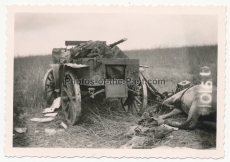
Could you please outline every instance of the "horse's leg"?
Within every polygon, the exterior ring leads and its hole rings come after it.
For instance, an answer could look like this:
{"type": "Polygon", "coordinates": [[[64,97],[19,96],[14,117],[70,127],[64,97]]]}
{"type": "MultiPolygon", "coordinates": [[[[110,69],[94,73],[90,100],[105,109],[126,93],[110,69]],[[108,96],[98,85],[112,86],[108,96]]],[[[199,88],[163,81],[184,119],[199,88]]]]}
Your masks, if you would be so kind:
{"type": "Polygon", "coordinates": [[[176,108],[175,107],[172,111],[167,114],[162,115],[157,118],[160,119],[165,119],[172,116],[179,114],[183,112],[181,109],[176,108]]]}
{"type": "Polygon", "coordinates": [[[169,121],[167,120],[165,120],[165,124],[169,124],[168,125],[184,129],[194,129],[196,126],[198,121],[199,115],[197,110],[197,106],[196,102],[193,102],[193,103],[190,109],[187,120],[186,121],[182,123],[169,121]]]}
{"type": "Polygon", "coordinates": [[[175,108],[175,106],[170,104],[168,104],[164,102],[162,105],[167,107],[171,109],[175,108]]]}

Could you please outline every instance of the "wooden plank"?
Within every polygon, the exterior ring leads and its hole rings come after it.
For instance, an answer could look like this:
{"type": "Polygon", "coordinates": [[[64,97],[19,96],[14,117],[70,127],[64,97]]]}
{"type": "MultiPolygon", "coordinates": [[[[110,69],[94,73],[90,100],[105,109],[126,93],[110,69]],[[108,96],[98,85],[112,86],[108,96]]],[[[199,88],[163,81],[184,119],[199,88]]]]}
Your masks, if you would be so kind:
{"type": "MultiPolygon", "coordinates": [[[[80,45],[78,44],[89,42],[87,41],[65,41],[65,45],[67,46],[76,45],[80,45]]],[[[105,43],[106,45],[106,41],[100,41],[98,42],[105,43]]]]}

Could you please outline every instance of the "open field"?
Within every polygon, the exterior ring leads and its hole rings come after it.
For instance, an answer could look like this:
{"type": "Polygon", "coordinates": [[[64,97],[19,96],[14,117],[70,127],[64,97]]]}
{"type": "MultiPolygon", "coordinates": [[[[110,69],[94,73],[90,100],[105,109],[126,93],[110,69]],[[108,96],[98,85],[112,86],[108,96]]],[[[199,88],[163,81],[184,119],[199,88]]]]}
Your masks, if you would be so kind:
{"type": "MultiPolygon", "coordinates": [[[[46,71],[49,69],[49,65],[52,61],[51,55],[42,56],[18,57],[14,59],[14,127],[27,127],[28,131],[22,135],[15,132],[13,143],[14,147],[67,147],[90,148],[118,148],[130,140],[122,135],[134,124],[138,121],[138,118],[126,113],[122,111],[119,101],[115,99],[111,100],[94,101],[90,100],[83,100],[82,105],[82,117],[79,125],[72,127],[70,125],[66,131],[62,131],[59,123],[64,120],[61,112],[54,121],[47,123],[34,123],[29,120],[34,117],[42,117],[41,113],[45,105],[42,92],[42,80],[46,71]],[[47,128],[53,128],[59,131],[53,136],[47,136],[43,130],[47,128]]],[[[177,83],[184,80],[192,81],[195,84],[199,83],[199,78],[198,74],[200,66],[209,66],[212,68],[214,85],[216,85],[217,61],[217,45],[210,46],[198,46],[175,48],[162,48],[142,50],[138,50],[124,51],[131,58],[135,58],[140,59],[140,64],[150,66],[148,70],[148,77],[152,79],[162,79],[166,81],[164,85],[155,85],[159,92],[175,90],[177,83]]],[[[195,130],[181,130],[172,132],[173,138],[169,143],[164,144],[164,139],[157,143],[156,146],[166,145],[173,147],[187,147],[200,149],[216,147],[216,132],[208,130],[195,129],[195,130]]],[[[175,120],[186,120],[186,115],[175,116],[175,120]]]]}

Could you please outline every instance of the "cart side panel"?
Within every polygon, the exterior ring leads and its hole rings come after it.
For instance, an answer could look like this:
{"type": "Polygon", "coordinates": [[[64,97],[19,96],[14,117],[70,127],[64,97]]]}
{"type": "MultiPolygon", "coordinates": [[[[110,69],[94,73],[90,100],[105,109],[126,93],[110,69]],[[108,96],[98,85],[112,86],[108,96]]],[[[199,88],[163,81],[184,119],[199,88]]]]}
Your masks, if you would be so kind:
{"type": "Polygon", "coordinates": [[[115,59],[103,59],[102,61],[105,66],[107,65],[111,66],[112,65],[117,66],[121,65],[119,66],[125,66],[125,77],[126,81],[130,81],[130,82],[139,78],[139,60],[137,59],[130,59],[122,58],[119,58],[115,59]]]}

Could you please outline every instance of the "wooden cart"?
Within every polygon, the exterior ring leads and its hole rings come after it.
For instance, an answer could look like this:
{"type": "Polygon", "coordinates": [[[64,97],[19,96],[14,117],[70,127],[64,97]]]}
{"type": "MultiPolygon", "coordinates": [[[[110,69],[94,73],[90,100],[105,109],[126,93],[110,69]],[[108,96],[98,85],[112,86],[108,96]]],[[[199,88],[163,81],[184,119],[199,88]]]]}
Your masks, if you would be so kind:
{"type": "MultiPolygon", "coordinates": [[[[87,94],[94,99],[94,96],[100,93],[104,93],[106,98],[120,98],[122,106],[126,111],[130,111],[133,113],[143,113],[147,105],[148,93],[147,94],[149,85],[144,84],[144,78],[141,72],[143,69],[148,67],[138,65],[140,64],[138,59],[120,58],[99,58],[96,57],[92,58],[81,58],[75,59],[70,63],[60,63],[60,61],[56,62],[50,65],[52,67],[46,73],[44,77],[43,87],[45,99],[48,105],[52,103],[55,98],[61,97],[62,110],[68,123],[74,125],[79,121],[81,114],[81,99],[83,94],[87,94]],[[123,70],[121,75],[117,78],[112,78],[108,75],[108,71],[114,67],[119,67],[123,70]]],[[[82,41],[66,41],[66,45],[77,45],[84,42],[82,41]]],[[[64,50],[61,47],[60,50],[64,50]]]]}

